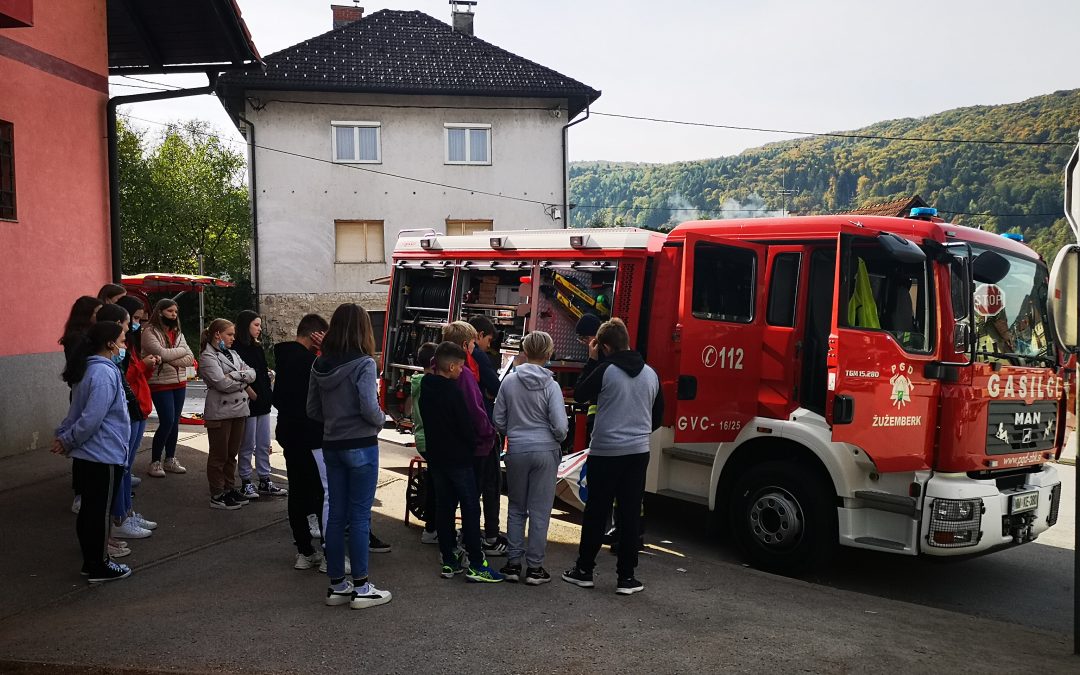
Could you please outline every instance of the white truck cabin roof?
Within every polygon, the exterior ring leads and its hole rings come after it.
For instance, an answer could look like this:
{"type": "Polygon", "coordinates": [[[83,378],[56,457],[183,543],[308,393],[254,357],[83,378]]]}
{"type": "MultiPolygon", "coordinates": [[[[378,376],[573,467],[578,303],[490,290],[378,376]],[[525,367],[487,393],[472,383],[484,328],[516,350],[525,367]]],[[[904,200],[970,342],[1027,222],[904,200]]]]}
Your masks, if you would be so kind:
{"type": "Polygon", "coordinates": [[[396,241],[394,253],[439,252],[490,252],[494,250],[581,250],[658,249],[666,238],[664,234],[637,228],[573,228],[567,229],[497,231],[485,231],[472,234],[451,236],[431,231],[420,236],[402,236],[396,241]]]}

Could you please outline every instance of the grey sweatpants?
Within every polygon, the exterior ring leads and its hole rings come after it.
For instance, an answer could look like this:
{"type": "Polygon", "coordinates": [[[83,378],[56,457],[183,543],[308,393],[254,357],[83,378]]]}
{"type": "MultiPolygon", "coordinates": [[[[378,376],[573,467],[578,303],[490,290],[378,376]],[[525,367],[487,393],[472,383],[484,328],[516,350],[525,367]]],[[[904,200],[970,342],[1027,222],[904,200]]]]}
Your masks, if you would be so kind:
{"type": "Polygon", "coordinates": [[[520,453],[514,454],[512,447],[505,457],[507,472],[508,493],[507,536],[509,543],[507,552],[508,562],[520,564],[524,556],[527,567],[538,568],[542,566],[545,554],[550,516],[554,499],[559,450],[520,453]],[[525,539],[526,518],[528,521],[528,545],[526,550],[525,539]]]}

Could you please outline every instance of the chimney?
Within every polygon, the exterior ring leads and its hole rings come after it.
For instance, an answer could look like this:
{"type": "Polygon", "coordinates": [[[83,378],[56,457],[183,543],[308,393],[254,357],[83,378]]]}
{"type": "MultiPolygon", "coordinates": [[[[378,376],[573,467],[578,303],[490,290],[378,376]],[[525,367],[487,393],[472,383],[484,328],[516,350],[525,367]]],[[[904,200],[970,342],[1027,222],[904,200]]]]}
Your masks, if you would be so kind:
{"type": "Polygon", "coordinates": [[[348,24],[359,20],[363,18],[364,8],[354,4],[353,6],[335,5],[331,5],[333,20],[333,28],[336,29],[348,24]]]}
{"type": "Polygon", "coordinates": [[[474,16],[473,9],[478,3],[474,0],[450,0],[449,4],[452,5],[452,25],[454,30],[463,34],[470,36],[474,36],[474,16]]]}

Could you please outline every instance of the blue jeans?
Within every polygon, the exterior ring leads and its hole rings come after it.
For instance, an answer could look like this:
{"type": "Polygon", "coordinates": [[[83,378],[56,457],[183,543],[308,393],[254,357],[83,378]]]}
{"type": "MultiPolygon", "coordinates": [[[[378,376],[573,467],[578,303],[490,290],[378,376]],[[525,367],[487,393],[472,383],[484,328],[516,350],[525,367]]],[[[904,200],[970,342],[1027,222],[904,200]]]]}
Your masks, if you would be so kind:
{"type": "Polygon", "coordinates": [[[325,532],[327,571],[331,580],[344,578],[345,538],[345,524],[347,519],[350,527],[349,546],[353,579],[364,580],[368,575],[370,523],[378,472],[378,445],[368,447],[344,450],[324,450],[329,497],[329,510],[325,532]]]}
{"type": "Polygon", "coordinates": [[[136,454],[140,446],[147,424],[146,420],[131,422],[128,450],[128,457],[121,481],[121,485],[114,498],[112,516],[122,522],[132,509],[132,469],[136,454]]]}
{"type": "Polygon", "coordinates": [[[163,450],[166,458],[171,458],[175,457],[178,435],[179,419],[183,409],[187,389],[183,387],[178,389],[152,392],[151,397],[159,419],[159,425],[154,435],[152,443],[152,461],[161,461],[163,450]]]}

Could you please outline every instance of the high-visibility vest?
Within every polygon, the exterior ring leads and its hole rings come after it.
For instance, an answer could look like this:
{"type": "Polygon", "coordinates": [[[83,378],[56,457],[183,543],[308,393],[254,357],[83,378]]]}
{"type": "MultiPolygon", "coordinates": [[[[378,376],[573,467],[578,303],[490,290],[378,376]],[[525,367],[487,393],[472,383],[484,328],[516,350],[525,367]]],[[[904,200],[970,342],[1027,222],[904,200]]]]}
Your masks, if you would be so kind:
{"type": "Polygon", "coordinates": [[[878,329],[881,327],[878,312],[865,261],[859,257],[854,289],[848,304],[847,326],[852,327],[878,329]]]}

